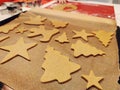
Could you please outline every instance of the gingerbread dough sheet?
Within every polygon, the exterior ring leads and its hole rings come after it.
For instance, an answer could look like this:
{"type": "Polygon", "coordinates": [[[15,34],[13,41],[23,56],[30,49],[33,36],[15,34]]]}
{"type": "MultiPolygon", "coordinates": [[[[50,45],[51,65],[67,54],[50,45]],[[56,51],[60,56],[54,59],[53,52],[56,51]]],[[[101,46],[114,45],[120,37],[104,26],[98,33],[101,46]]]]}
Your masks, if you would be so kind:
{"type": "MultiPolygon", "coordinates": [[[[37,36],[33,38],[29,38],[27,35],[32,34],[28,31],[21,34],[16,34],[17,28],[9,33],[9,38],[1,42],[0,43],[0,47],[5,46],[13,45],[14,44],[22,37],[24,38],[24,43],[26,44],[33,43],[37,43],[38,45],[28,50],[29,56],[31,61],[25,60],[23,57],[19,56],[13,58],[9,61],[0,65],[0,81],[4,82],[6,84],[11,87],[15,90],[86,90],[88,82],[81,77],[83,75],[88,75],[89,77],[91,69],[93,71],[95,76],[97,77],[101,77],[105,78],[100,82],[98,83],[103,89],[101,90],[120,90],[119,86],[117,83],[119,77],[118,64],[118,51],[116,39],[115,34],[112,36],[112,39],[107,47],[103,46],[100,41],[96,37],[92,36],[93,37],[88,37],[88,41],[87,42],[84,40],[79,38],[75,39],[71,38],[75,35],[72,31],[73,30],[81,30],[85,28],[86,32],[92,33],[92,31],[97,31],[99,30],[94,28],[95,27],[99,28],[96,25],[92,28],[81,26],[74,25],[70,23],[67,27],[63,28],[59,28],[59,34],[54,35],[51,39],[50,41],[44,42],[40,42],[40,37],[42,38],[41,36],[37,36]],[[50,59],[46,59],[45,55],[50,53],[46,52],[47,45],[52,47],[57,51],[61,53],[61,55],[68,57],[70,61],[71,62],[81,66],[80,70],[76,69],[70,72],[71,79],[63,83],[59,83],[58,81],[42,82],[41,83],[41,79],[46,70],[43,70],[44,65],[43,65],[46,61],[50,59]],[[71,45],[76,43],[79,39],[80,40],[84,43],[88,43],[90,45],[95,47],[100,50],[102,50],[105,54],[106,55],[88,56],[84,56],[74,57],[74,52],[75,51],[71,50],[71,45]],[[69,43],[60,43],[55,41],[56,37],[57,38],[64,33],[66,33],[69,41],[69,43]],[[77,70],[76,72],[72,73],[73,71],[77,70]]],[[[26,20],[26,17],[30,14],[28,13],[23,14],[25,15],[20,15],[21,18],[13,20],[12,23],[16,23],[21,22],[28,20],[28,17],[26,20]]],[[[50,24],[49,18],[50,17],[46,15],[47,19],[44,23],[44,27],[46,27],[46,29],[51,29],[55,28],[50,24]]],[[[9,54],[10,52],[5,51],[0,49],[0,60],[1,60],[9,54]]],[[[29,30],[32,28],[36,28],[39,26],[29,25],[25,25],[25,27],[29,30]]],[[[104,30],[112,32],[115,31],[104,26],[104,30]]],[[[98,90],[96,87],[92,86],[87,90],[98,90]]],[[[0,33],[1,37],[6,35],[3,34],[5,33],[0,33]]],[[[64,64],[63,69],[66,68],[66,64],[65,66],[64,64]]],[[[36,13],[32,14],[38,15],[40,15],[36,13]]],[[[57,19],[61,19],[60,17],[57,19]]],[[[60,62],[59,60],[58,63],[60,62]]]]}

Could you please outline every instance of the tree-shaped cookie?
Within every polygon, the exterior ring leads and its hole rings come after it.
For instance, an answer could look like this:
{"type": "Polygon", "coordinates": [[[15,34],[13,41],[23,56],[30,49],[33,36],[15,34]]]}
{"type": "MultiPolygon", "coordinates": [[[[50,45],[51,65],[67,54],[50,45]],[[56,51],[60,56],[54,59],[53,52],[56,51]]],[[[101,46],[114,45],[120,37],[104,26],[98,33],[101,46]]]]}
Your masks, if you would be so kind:
{"type": "Polygon", "coordinates": [[[108,46],[108,45],[110,42],[114,33],[115,32],[109,32],[104,30],[100,30],[98,31],[93,31],[93,32],[97,38],[101,41],[104,46],[108,46]]]}
{"type": "Polygon", "coordinates": [[[16,28],[21,24],[19,23],[12,23],[8,24],[5,25],[1,26],[0,27],[0,32],[7,34],[8,33],[16,28]]]}
{"type": "Polygon", "coordinates": [[[67,36],[65,32],[63,34],[56,38],[54,39],[57,41],[61,43],[65,43],[69,42],[67,36]]]}
{"type": "Polygon", "coordinates": [[[82,75],[82,79],[83,78],[88,81],[87,88],[87,89],[93,86],[94,86],[101,90],[103,89],[99,83],[102,79],[103,81],[103,77],[96,77],[93,71],[91,70],[89,75],[82,75]]]}
{"type": "Polygon", "coordinates": [[[67,81],[71,79],[71,75],[70,74],[80,69],[80,65],[76,64],[77,63],[71,62],[69,61],[69,57],[62,55],[61,54],[59,51],[54,50],[54,48],[49,46],[48,46],[46,50],[46,53],[44,57],[45,57],[45,60],[42,66],[43,69],[45,69],[45,71],[41,78],[41,82],[47,82],[55,80],[58,80],[59,84],[60,83],[67,81]]]}
{"type": "Polygon", "coordinates": [[[78,40],[76,43],[71,45],[71,49],[75,50],[74,51],[74,56],[77,57],[81,55],[88,56],[93,55],[94,56],[98,55],[102,55],[106,53],[104,52],[103,51],[96,48],[97,47],[91,46],[91,45],[87,43],[83,43],[82,41],[78,40]]]}
{"type": "Polygon", "coordinates": [[[8,34],[7,36],[1,36],[0,38],[0,42],[8,38],[9,38],[8,34]]]}
{"type": "Polygon", "coordinates": [[[5,56],[5,58],[1,61],[0,62],[0,63],[4,63],[8,61],[14,57],[17,56],[21,56],[28,60],[30,60],[27,50],[35,46],[36,45],[38,44],[34,43],[29,43],[25,44],[23,38],[22,37],[16,42],[17,43],[12,45],[0,47],[0,49],[6,50],[9,51],[9,54],[5,56]]]}
{"type": "Polygon", "coordinates": [[[24,24],[33,25],[43,25],[44,24],[43,21],[44,21],[48,18],[45,17],[37,16],[35,17],[30,17],[30,20],[29,21],[25,21],[24,24]]]}
{"type": "Polygon", "coordinates": [[[54,19],[50,19],[50,20],[52,24],[55,28],[63,28],[67,26],[68,24],[68,22],[66,22],[54,19]]]}
{"type": "Polygon", "coordinates": [[[40,35],[41,35],[43,36],[44,37],[39,40],[41,41],[50,41],[50,40],[52,37],[53,36],[58,33],[59,33],[59,30],[58,29],[46,30],[44,26],[39,26],[39,28],[33,28],[30,30],[31,32],[32,33],[27,36],[30,37],[34,37],[40,35]]]}
{"type": "Polygon", "coordinates": [[[93,36],[93,34],[89,33],[87,33],[84,29],[80,31],[73,30],[73,32],[76,34],[72,37],[75,38],[79,38],[79,37],[85,40],[86,41],[88,41],[88,37],[91,36],[93,36]]]}

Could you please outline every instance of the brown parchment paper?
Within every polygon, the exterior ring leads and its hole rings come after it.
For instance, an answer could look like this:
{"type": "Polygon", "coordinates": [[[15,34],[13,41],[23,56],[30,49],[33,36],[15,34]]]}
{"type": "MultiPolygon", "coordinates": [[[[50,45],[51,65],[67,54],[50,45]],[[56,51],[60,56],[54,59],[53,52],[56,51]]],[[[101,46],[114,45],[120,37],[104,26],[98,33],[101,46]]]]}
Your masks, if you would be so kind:
{"type": "MultiPolygon", "coordinates": [[[[40,36],[32,38],[28,38],[27,36],[30,32],[28,31],[23,34],[17,34],[15,33],[17,29],[16,29],[7,34],[10,35],[10,38],[4,41],[0,42],[0,46],[12,45],[13,44],[21,37],[25,37],[24,38],[25,43],[36,42],[39,44],[35,47],[29,50],[28,51],[31,61],[27,61],[27,60],[19,56],[18,56],[3,64],[0,64],[0,80],[11,87],[15,90],[86,90],[86,88],[87,82],[83,79],[81,77],[82,73],[88,75],[90,72],[90,70],[93,70],[96,76],[104,77],[104,80],[101,81],[100,84],[103,88],[103,90],[120,90],[120,88],[118,84],[117,83],[119,75],[118,62],[118,50],[117,46],[116,37],[115,38],[116,32],[113,36],[113,38],[110,43],[108,47],[104,47],[98,39],[94,37],[90,37],[87,39],[89,39],[88,43],[105,52],[106,54],[107,55],[99,56],[91,56],[87,57],[81,56],[77,58],[73,57],[73,52],[70,47],[71,47],[72,43],[74,43],[79,39],[72,39],[72,36],[75,34],[71,31],[74,30],[78,30],[85,29],[89,34],[89,32],[101,29],[108,31],[114,31],[114,33],[116,29],[116,25],[114,20],[107,19],[90,16],[84,15],[72,14],[64,13],[66,12],[48,10],[44,9],[40,9],[36,8],[31,11],[24,14],[22,14],[16,19],[11,22],[22,22],[29,19],[29,16],[33,16],[40,15],[45,16],[49,19],[50,18],[54,18],[67,21],[70,23],[66,28],[60,28],[60,33],[54,36],[50,41],[51,42],[40,42],[39,39],[43,37],[40,36]],[[72,78],[72,79],[62,84],[60,84],[56,81],[45,83],[41,83],[40,80],[41,76],[43,75],[44,71],[41,67],[44,61],[45,50],[47,46],[48,45],[49,45],[53,47],[57,50],[61,52],[61,54],[69,57],[71,61],[81,65],[81,69],[75,73],[71,74],[72,78]],[[55,41],[54,39],[64,32],[66,32],[70,43],[67,43],[61,44],[55,41]]],[[[0,60],[1,60],[10,52],[4,51],[0,49],[0,60]]],[[[45,27],[51,29],[53,28],[49,20],[45,20],[45,27]]],[[[22,26],[23,26],[29,29],[37,26],[31,26],[22,24],[22,26]]],[[[93,87],[88,90],[98,90],[97,88],[93,87]]],[[[0,33],[0,36],[4,36],[5,34],[0,33]]],[[[84,42],[83,40],[78,38],[84,42]]]]}

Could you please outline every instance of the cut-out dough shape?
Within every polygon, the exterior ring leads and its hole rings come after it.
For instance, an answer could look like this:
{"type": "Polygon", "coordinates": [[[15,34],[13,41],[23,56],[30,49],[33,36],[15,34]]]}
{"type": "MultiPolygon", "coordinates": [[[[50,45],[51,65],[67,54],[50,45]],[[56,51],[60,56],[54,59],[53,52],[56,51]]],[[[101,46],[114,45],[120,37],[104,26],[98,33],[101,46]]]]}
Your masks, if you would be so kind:
{"type": "Polygon", "coordinates": [[[72,4],[60,4],[53,7],[54,10],[60,10],[69,12],[74,11],[77,9],[77,6],[76,6],[72,4]]]}
{"type": "Polygon", "coordinates": [[[8,24],[1,26],[0,27],[0,32],[7,34],[8,33],[16,28],[21,24],[19,23],[10,23],[12,24],[8,24]]]}
{"type": "Polygon", "coordinates": [[[6,62],[13,58],[13,57],[17,56],[21,56],[28,60],[30,60],[27,50],[37,45],[36,43],[31,43],[25,44],[23,38],[21,37],[17,42],[16,44],[7,46],[0,47],[0,49],[6,50],[10,52],[9,53],[2,61],[0,61],[1,64],[6,62]]]}
{"type": "Polygon", "coordinates": [[[30,20],[29,21],[25,21],[24,24],[33,25],[43,25],[44,24],[43,21],[44,21],[48,18],[45,17],[37,16],[35,17],[30,17],[30,20]]]}
{"type": "Polygon", "coordinates": [[[73,31],[76,35],[73,36],[73,38],[79,38],[80,37],[86,41],[88,41],[88,36],[94,36],[94,34],[86,33],[86,31],[85,30],[79,31],[73,30],[73,31]]]}
{"type": "Polygon", "coordinates": [[[28,37],[32,37],[40,35],[44,36],[43,37],[43,38],[39,40],[41,41],[46,41],[44,42],[49,41],[50,41],[50,40],[52,37],[54,35],[60,32],[59,31],[58,29],[46,30],[44,26],[40,26],[39,28],[34,28],[30,30],[31,32],[32,33],[28,35],[28,37]]]}
{"type": "Polygon", "coordinates": [[[54,48],[49,46],[48,46],[46,50],[46,53],[44,57],[45,57],[45,60],[42,66],[43,69],[45,69],[45,71],[41,78],[41,82],[47,82],[51,81],[58,80],[59,83],[62,83],[71,79],[71,75],[70,74],[80,69],[80,65],[77,64],[73,62],[69,61],[69,57],[62,55],[61,54],[59,51],[54,50],[54,48]]]}
{"type": "Polygon", "coordinates": [[[67,36],[65,32],[60,36],[55,39],[55,40],[61,43],[65,43],[69,42],[67,38],[67,36]]]}
{"type": "Polygon", "coordinates": [[[54,19],[50,19],[50,21],[51,21],[53,26],[56,28],[63,28],[67,26],[68,24],[68,22],[66,22],[54,19]]]}
{"type": "Polygon", "coordinates": [[[29,30],[24,27],[21,27],[17,29],[16,33],[21,33],[22,34],[27,31],[29,30]]]}
{"type": "Polygon", "coordinates": [[[102,43],[105,47],[108,46],[108,45],[110,42],[114,33],[115,32],[110,32],[103,30],[98,30],[100,31],[95,31],[93,32],[95,35],[100,41],[101,43],[102,41],[102,43]]]}
{"type": "Polygon", "coordinates": [[[71,49],[75,50],[74,51],[74,56],[77,57],[81,55],[88,56],[93,55],[94,56],[98,55],[102,55],[106,53],[101,50],[96,49],[98,48],[92,46],[87,43],[83,43],[82,41],[78,40],[76,43],[71,45],[71,49]]]}
{"type": "Polygon", "coordinates": [[[0,38],[0,42],[9,38],[9,36],[1,36],[0,38]]]}
{"type": "Polygon", "coordinates": [[[103,89],[99,83],[102,79],[103,81],[103,77],[96,77],[93,71],[91,70],[89,75],[82,75],[82,79],[83,78],[88,81],[87,88],[87,89],[93,86],[94,86],[101,90],[103,89]]]}

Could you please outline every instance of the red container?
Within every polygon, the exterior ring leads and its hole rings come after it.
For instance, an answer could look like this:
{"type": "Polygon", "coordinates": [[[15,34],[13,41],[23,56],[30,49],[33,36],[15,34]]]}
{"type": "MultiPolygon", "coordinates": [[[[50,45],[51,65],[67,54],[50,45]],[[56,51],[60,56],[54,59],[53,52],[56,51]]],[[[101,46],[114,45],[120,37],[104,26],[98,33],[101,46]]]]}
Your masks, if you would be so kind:
{"type": "Polygon", "coordinates": [[[14,0],[0,0],[0,4],[2,4],[4,2],[10,2],[14,0]]]}

